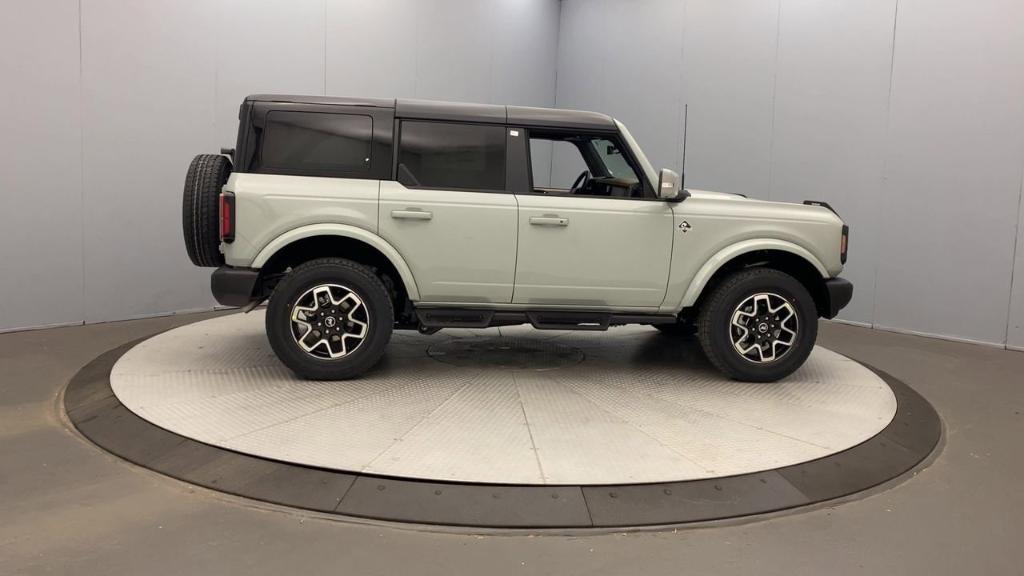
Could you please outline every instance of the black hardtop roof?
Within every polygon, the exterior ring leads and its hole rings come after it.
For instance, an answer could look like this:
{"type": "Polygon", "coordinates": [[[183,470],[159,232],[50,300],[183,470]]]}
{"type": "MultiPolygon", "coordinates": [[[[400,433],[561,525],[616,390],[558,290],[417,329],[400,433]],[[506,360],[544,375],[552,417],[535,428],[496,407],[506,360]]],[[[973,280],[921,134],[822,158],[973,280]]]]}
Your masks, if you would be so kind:
{"type": "Polygon", "coordinates": [[[610,116],[594,112],[547,108],[451,102],[411,99],[394,99],[284,95],[252,95],[246,98],[250,101],[327,105],[359,106],[394,109],[397,118],[496,123],[522,126],[606,130],[615,128],[615,122],[610,116]]]}

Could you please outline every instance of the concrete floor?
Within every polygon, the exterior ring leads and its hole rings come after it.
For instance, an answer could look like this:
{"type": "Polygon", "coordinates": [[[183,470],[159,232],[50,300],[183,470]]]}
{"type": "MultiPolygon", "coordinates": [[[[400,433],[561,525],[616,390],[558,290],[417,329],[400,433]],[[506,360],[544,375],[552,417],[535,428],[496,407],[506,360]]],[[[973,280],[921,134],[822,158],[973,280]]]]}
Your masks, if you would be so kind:
{"type": "Polygon", "coordinates": [[[442,533],[411,527],[348,522],[262,504],[196,488],[123,462],[83,440],[65,425],[57,402],[61,388],[79,368],[100,353],[125,342],[205,317],[194,315],[0,335],[0,574],[279,574],[303,571],[366,574],[684,574],[1021,574],[1024,569],[1021,536],[1024,532],[1024,451],[1019,444],[1024,432],[1024,357],[1022,353],[822,323],[820,343],[891,373],[924,394],[943,416],[947,442],[940,456],[914,478],[854,501],[751,521],[687,529],[586,535],[442,533]]]}

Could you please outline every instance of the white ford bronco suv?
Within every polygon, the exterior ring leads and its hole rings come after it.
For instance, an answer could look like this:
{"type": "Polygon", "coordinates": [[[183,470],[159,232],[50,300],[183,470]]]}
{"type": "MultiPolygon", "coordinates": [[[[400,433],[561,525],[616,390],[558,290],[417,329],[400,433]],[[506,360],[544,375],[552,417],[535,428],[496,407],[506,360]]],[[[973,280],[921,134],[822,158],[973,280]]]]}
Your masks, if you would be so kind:
{"type": "Polygon", "coordinates": [[[649,324],[671,337],[695,334],[707,358],[727,376],[746,381],[775,381],[801,367],[816,341],[818,317],[831,318],[852,299],[852,284],[838,276],[846,259],[848,228],[827,203],[807,202],[802,205],[748,199],[740,195],[681,189],[678,175],[668,169],[656,172],[623,124],[606,115],[582,111],[408,100],[256,95],[241,104],[236,148],[193,159],[184,186],[183,227],[187,252],[196,266],[215,267],[211,289],[218,303],[251,309],[269,298],[265,327],[274,352],[298,375],[314,379],[345,379],[362,374],[379,360],[394,328],[431,333],[446,327],[478,328],[529,323],[537,329],[600,330],[622,324],[649,324]]]}

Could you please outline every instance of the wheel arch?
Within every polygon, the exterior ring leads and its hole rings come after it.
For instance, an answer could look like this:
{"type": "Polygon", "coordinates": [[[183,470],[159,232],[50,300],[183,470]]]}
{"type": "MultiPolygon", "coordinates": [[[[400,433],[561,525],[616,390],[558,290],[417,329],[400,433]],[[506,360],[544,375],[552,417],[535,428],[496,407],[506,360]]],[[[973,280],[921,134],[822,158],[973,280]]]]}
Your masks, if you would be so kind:
{"type": "Polygon", "coordinates": [[[405,295],[412,301],[419,300],[419,294],[412,272],[404,258],[392,245],[373,233],[358,227],[339,224],[314,224],[300,227],[281,234],[266,245],[253,260],[252,267],[271,274],[284,271],[288,267],[317,257],[345,257],[376,268],[400,281],[405,295]]]}
{"type": "Polygon", "coordinates": [[[791,275],[807,288],[814,300],[819,313],[823,315],[828,309],[828,294],[824,283],[830,276],[825,266],[808,250],[796,244],[783,240],[764,239],[745,241],[731,245],[721,250],[711,257],[697,272],[684,295],[680,309],[698,308],[706,295],[719,283],[735,271],[758,266],[776,269],[791,275]]]}

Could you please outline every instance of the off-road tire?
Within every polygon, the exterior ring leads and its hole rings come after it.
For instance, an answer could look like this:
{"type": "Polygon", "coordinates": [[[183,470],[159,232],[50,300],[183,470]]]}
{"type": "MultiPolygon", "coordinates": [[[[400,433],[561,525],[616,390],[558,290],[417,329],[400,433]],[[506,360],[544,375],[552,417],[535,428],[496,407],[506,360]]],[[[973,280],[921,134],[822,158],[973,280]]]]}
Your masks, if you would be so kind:
{"type": "Polygon", "coordinates": [[[340,258],[322,258],[307,262],[296,267],[278,283],[271,296],[266,314],[266,331],[272,348],[283,363],[300,377],[316,380],[342,380],[357,377],[373,367],[380,359],[391,336],[394,323],[393,306],[387,290],[381,280],[367,267],[352,261],[340,258]],[[291,312],[298,299],[310,289],[321,284],[340,284],[356,294],[367,308],[369,317],[367,334],[362,343],[346,356],[332,359],[317,358],[302,349],[293,336],[291,325],[291,312]]]}
{"type": "Polygon", "coordinates": [[[807,289],[793,277],[780,271],[768,268],[753,268],[734,273],[716,286],[701,307],[698,318],[698,340],[706,356],[715,367],[730,377],[741,381],[758,382],[773,382],[790,374],[799,368],[808,357],[814,346],[817,334],[817,309],[814,301],[807,289]],[[739,305],[751,296],[763,292],[770,292],[785,298],[793,307],[797,315],[798,327],[794,345],[788,352],[773,361],[760,363],[749,360],[734,348],[731,335],[731,316],[739,305]]]}
{"type": "Polygon", "coordinates": [[[184,185],[182,219],[184,240],[189,258],[198,267],[217,267],[224,263],[223,256],[220,251],[219,195],[231,172],[231,164],[229,159],[223,155],[202,154],[195,157],[189,167],[184,185]]]}

